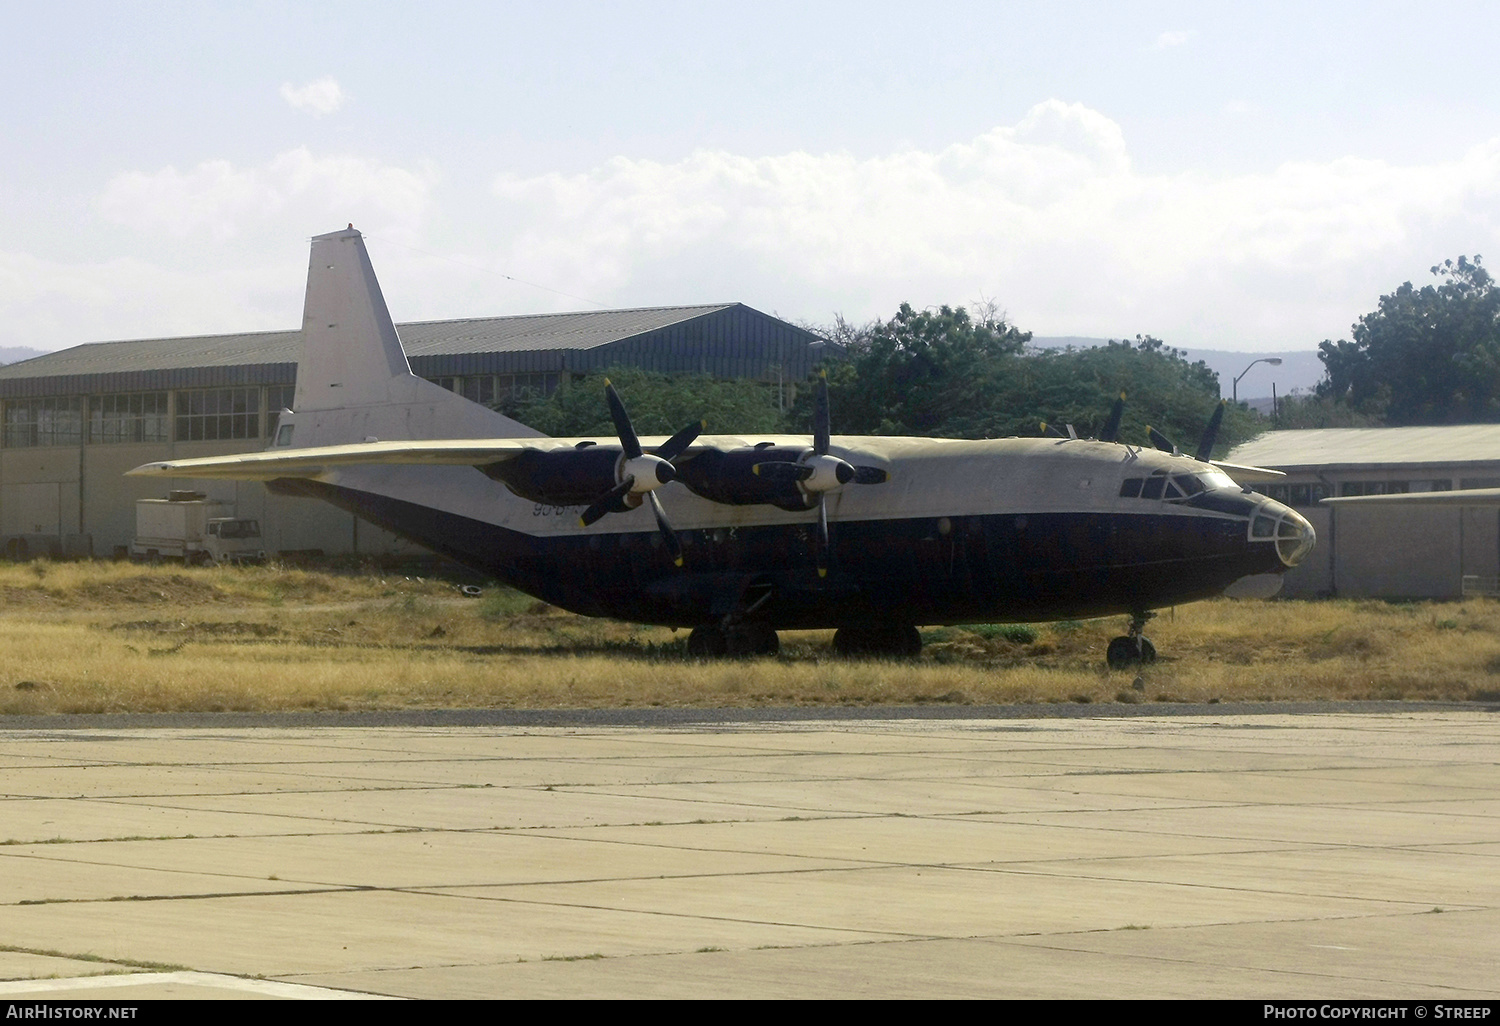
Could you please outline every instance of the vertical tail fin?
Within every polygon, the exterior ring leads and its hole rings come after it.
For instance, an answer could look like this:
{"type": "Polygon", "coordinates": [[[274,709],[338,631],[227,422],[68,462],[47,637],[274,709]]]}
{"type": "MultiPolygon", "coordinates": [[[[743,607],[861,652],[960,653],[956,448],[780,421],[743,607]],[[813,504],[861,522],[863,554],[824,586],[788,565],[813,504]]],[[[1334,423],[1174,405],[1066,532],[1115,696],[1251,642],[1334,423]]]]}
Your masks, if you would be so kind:
{"type": "Polygon", "coordinates": [[[391,401],[390,383],[411,376],[411,370],[373,270],[361,233],[352,228],[312,238],[302,331],[304,349],[297,373],[296,410],[323,410],[391,401]]]}
{"type": "Polygon", "coordinates": [[[293,416],[282,418],[282,424],[295,424],[295,445],[351,444],[373,436],[384,439],[528,437],[539,433],[413,374],[388,310],[360,231],[350,228],[312,238],[303,321],[303,349],[299,363],[293,416]]]}

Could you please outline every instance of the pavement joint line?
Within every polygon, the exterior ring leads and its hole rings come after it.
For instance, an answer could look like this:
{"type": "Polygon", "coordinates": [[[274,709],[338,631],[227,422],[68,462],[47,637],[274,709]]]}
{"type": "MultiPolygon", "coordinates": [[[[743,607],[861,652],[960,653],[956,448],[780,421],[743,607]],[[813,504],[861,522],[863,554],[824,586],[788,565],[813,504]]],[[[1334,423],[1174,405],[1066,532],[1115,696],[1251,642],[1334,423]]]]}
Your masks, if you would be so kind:
{"type": "Polygon", "coordinates": [[[12,908],[67,904],[105,904],[139,902],[200,900],[251,897],[291,897],[312,894],[388,891],[393,888],[359,885],[326,885],[324,886],[277,890],[149,895],[130,895],[90,898],[26,899],[13,902],[0,903],[0,907],[12,908]]]}
{"type": "MultiPolygon", "coordinates": [[[[1253,887],[1174,880],[1142,879],[1131,877],[1054,872],[1050,873],[1034,869],[1012,868],[1005,864],[936,864],[931,869],[991,873],[999,875],[1027,876],[1070,881],[1088,881],[1169,887],[1220,892],[1228,892],[1289,897],[1318,898],[1326,900],[1370,902],[1378,904],[1418,906],[1412,909],[1411,914],[1431,914],[1431,907],[1424,901],[1346,894],[1331,894],[1314,891],[1303,891],[1277,887],[1253,887]]],[[[1468,911],[1486,910],[1493,906],[1481,903],[1465,902],[1452,907],[1468,911]]]]}
{"type": "MultiPolygon", "coordinates": [[[[1136,951],[1125,952],[1103,951],[1096,947],[1072,946],[1059,943],[1023,943],[1016,937],[997,936],[992,938],[973,938],[1001,945],[1062,951],[1072,954],[1085,954],[1104,955],[1126,959],[1138,959],[1172,965],[1182,965],[1234,971],[1250,971],[1320,979],[1345,980],[1402,985],[1404,980],[1348,973],[1327,973],[1294,968],[1249,965],[1218,961],[1153,954],[1136,951]]],[[[1212,929],[1240,924],[1182,924],[1159,927],[1147,927],[1148,930],[1181,931],[1212,929]]],[[[1070,933],[1036,934],[1030,936],[1079,937],[1120,932],[1120,929],[1079,931],[1070,933]]],[[[1323,919],[1289,920],[1283,922],[1319,922],[1323,919]]],[[[1448,985],[1446,989],[1459,993],[1469,992],[1448,985]]],[[[1490,991],[1475,991],[1479,995],[1493,997],[1490,991]]],[[[1331,921],[1342,921],[1350,917],[1331,917],[1331,921]]],[[[1354,918],[1385,918],[1380,915],[1354,918]]]]}
{"type": "Polygon", "coordinates": [[[758,919],[736,916],[721,916],[656,909],[640,909],[608,905],[571,902],[547,901],[539,899],[481,895],[457,895],[441,890],[405,889],[405,893],[471,900],[529,905],[552,908],[578,909],[636,915],[655,916],[666,918],[767,926],[845,934],[884,936],[900,939],[938,939],[941,935],[913,933],[908,931],[821,925],[758,919]]]}
{"type": "MultiPolygon", "coordinates": [[[[313,1000],[399,1000],[390,996],[326,987],[195,971],[106,974],[73,978],[0,982],[0,997],[26,997],[66,991],[104,991],[151,985],[176,985],[229,991],[271,998],[313,1000]]],[[[106,995],[100,995],[105,1000],[122,1000],[106,995]]]]}

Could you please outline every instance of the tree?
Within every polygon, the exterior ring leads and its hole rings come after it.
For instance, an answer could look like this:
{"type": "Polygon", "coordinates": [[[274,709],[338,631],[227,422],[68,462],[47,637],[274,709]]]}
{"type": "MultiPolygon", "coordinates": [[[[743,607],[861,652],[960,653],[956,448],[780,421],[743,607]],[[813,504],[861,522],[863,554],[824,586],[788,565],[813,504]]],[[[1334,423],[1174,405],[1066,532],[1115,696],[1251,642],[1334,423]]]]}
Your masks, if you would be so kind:
{"type": "Polygon", "coordinates": [[[835,430],[847,433],[910,434],[967,433],[962,413],[984,405],[983,388],[994,367],[1021,354],[1031,335],[1005,323],[996,313],[975,321],[963,307],[919,311],[903,302],[894,317],[853,332],[847,344],[851,360],[829,376],[835,430]]]}
{"type": "MultiPolygon", "coordinates": [[[[1179,351],[1148,335],[1087,349],[1027,351],[1030,334],[1007,324],[992,304],[975,319],[963,307],[918,311],[904,303],[894,317],[845,334],[849,360],[828,369],[834,428],[841,433],[901,434],[975,438],[1037,435],[1040,421],[1073,425],[1082,436],[1098,435],[1120,391],[1129,395],[1121,438],[1144,442],[1149,423],[1189,450],[1194,449],[1219,397],[1218,377],[1202,362],[1189,362],[1179,351]]],[[[1229,410],[1216,453],[1262,430],[1265,423],[1245,407],[1229,410]]],[[[791,430],[808,422],[812,409],[805,397],[793,414],[791,430]]]]}
{"type": "Polygon", "coordinates": [[[1465,255],[1430,269],[1443,282],[1417,289],[1409,281],[1379,300],[1378,309],[1365,315],[1351,329],[1352,340],[1323,341],[1318,348],[1329,378],[1319,386],[1319,395],[1342,402],[1358,412],[1382,418],[1387,424],[1404,425],[1500,421],[1500,291],[1477,255],[1470,261],[1465,255]]]}

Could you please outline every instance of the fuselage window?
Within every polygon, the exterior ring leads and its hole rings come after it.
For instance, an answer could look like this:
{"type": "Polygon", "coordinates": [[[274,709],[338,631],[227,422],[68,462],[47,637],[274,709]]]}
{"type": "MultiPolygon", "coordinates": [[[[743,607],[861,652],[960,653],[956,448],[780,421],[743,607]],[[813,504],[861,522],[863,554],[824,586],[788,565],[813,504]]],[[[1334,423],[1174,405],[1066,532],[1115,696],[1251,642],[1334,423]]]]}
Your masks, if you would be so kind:
{"type": "Polygon", "coordinates": [[[1120,497],[1136,498],[1140,496],[1143,482],[1143,478],[1130,478],[1124,480],[1119,493],[1120,497]]]}

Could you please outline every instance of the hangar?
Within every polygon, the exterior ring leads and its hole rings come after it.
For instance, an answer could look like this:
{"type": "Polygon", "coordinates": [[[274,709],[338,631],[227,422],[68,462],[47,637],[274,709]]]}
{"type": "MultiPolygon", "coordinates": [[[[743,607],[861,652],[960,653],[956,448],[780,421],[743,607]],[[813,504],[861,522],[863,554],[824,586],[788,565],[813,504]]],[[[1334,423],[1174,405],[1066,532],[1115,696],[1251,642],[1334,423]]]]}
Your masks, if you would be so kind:
{"type": "MultiPolygon", "coordinates": [[[[130,543],[137,498],[161,498],[161,483],[122,476],[135,466],[158,460],[228,454],[263,449],[294,395],[302,332],[295,330],[86,344],[0,368],[0,548],[14,559],[36,554],[109,556],[130,543]]],[[[827,343],[812,332],[738,303],[417,322],[397,325],[414,372],[481,404],[497,405],[522,392],[551,393],[563,378],[622,364],[662,373],[699,373],[725,378],[746,378],[792,389],[808,377],[827,343]]],[[[403,541],[315,500],[272,495],[259,482],[173,482],[233,504],[236,516],[259,518],[270,552],[383,553],[407,551],[403,541]]]]}
{"type": "Polygon", "coordinates": [[[1288,474],[1284,482],[1253,487],[1299,510],[1313,525],[1319,537],[1315,551],[1287,574],[1282,594],[1289,597],[1457,598],[1465,594],[1500,594],[1500,510],[1474,507],[1319,507],[1321,498],[1500,487],[1500,424],[1451,426],[1271,431],[1230,451],[1227,461],[1280,470],[1288,474]]]}

